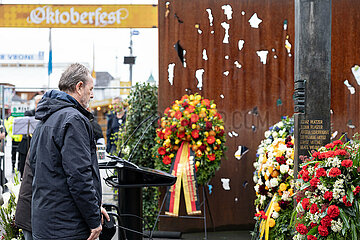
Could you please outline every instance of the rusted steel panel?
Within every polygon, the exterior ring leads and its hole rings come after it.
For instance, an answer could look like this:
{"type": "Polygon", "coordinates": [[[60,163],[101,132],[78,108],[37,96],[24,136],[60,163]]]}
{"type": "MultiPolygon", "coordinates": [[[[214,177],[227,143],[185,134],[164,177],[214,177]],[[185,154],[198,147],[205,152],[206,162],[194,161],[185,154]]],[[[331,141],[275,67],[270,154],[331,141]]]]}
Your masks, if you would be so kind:
{"type": "MultiPolygon", "coordinates": [[[[209,203],[216,228],[247,228],[253,224],[254,209],[253,204],[255,197],[252,178],[257,147],[262,139],[265,131],[273,124],[279,121],[282,115],[293,115],[293,46],[289,54],[285,46],[286,37],[294,47],[294,10],[293,1],[277,0],[260,0],[244,1],[240,0],[226,1],[203,0],[191,1],[180,0],[166,1],[160,0],[159,5],[159,108],[161,112],[175,100],[185,94],[198,92],[209,99],[214,99],[225,120],[226,133],[234,131],[240,135],[236,137],[227,137],[227,158],[223,160],[220,169],[210,183],[213,187],[212,192],[209,196],[209,203]],[[184,67],[174,47],[177,42],[186,50],[186,67],[184,67]],[[239,145],[247,146],[250,151],[239,161],[233,156],[239,145]],[[255,12],[262,21],[258,28],[252,28],[248,22],[255,12]],[[204,69],[202,89],[197,88],[198,81],[195,76],[197,69],[204,69]],[[173,81],[173,86],[168,80],[168,65],[175,62],[173,81]],[[228,4],[232,7],[232,19],[228,20],[221,7],[228,4]],[[256,51],[268,51],[266,64],[261,63],[256,51]],[[224,43],[225,29],[221,24],[225,22],[229,24],[229,43],[224,43]],[[230,178],[230,188],[228,192],[222,188],[221,178],[230,178]],[[211,9],[214,26],[210,26],[207,9],[211,9]],[[240,51],[238,45],[239,40],[244,40],[244,46],[240,51]],[[202,52],[206,49],[208,60],[204,60],[202,52]],[[288,29],[284,30],[284,20],[286,20],[288,29]],[[237,68],[236,61],[240,64],[241,68],[237,68]],[[198,33],[197,24],[202,33],[198,33]],[[228,75],[223,74],[228,70],[228,75]]],[[[203,228],[203,221],[188,220],[173,218],[162,221],[160,225],[161,230],[170,230],[189,231],[203,228]]],[[[181,201],[181,206],[183,214],[185,202],[181,201]]],[[[211,227],[211,222],[209,217],[207,226],[211,227]]]]}
{"type": "Polygon", "coordinates": [[[360,13],[355,9],[359,9],[360,5],[360,1],[352,0],[342,0],[340,1],[332,1],[332,38],[331,49],[332,59],[331,76],[332,80],[331,91],[331,108],[333,112],[332,121],[332,127],[334,131],[338,131],[338,136],[344,133],[348,133],[348,137],[352,136],[359,131],[360,121],[359,111],[360,105],[359,99],[360,97],[360,88],[352,72],[351,68],[356,65],[360,65],[360,49],[359,45],[360,39],[360,13]],[[349,84],[354,87],[355,93],[352,95],[343,82],[348,79],[349,84]]]}

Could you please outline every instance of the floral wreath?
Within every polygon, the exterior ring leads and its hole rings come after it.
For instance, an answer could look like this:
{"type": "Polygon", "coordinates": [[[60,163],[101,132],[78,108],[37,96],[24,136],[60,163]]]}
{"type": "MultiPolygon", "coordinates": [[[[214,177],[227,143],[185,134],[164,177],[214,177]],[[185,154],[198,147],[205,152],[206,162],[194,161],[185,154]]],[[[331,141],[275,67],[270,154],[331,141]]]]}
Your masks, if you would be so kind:
{"type": "Polygon", "coordinates": [[[157,135],[154,150],[157,160],[157,167],[165,171],[169,171],[171,164],[175,157],[177,152],[183,141],[188,142],[192,150],[195,154],[195,165],[197,180],[198,184],[205,184],[214,176],[215,171],[219,169],[222,157],[226,148],[224,144],[226,139],[225,138],[224,123],[221,116],[216,109],[216,105],[213,100],[207,99],[198,94],[192,95],[184,95],[180,100],[176,100],[171,106],[165,109],[164,116],[159,121],[159,126],[156,131],[157,135]]]}
{"type": "Polygon", "coordinates": [[[270,227],[274,227],[276,223],[276,220],[283,221],[280,216],[283,214],[283,216],[287,215],[292,209],[292,196],[294,192],[293,168],[294,162],[294,139],[293,135],[294,129],[294,125],[293,118],[286,117],[282,117],[282,120],[271,127],[265,133],[265,139],[261,141],[256,154],[257,159],[254,163],[255,170],[254,177],[256,197],[255,204],[256,211],[255,218],[258,221],[269,218],[269,223],[270,227]],[[265,211],[264,211],[270,202],[273,201],[274,207],[274,211],[270,216],[266,216],[265,211]]]}
{"type": "Polygon", "coordinates": [[[322,239],[359,239],[360,211],[359,207],[360,203],[360,185],[359,162],[360,158],[359,149],[359,141],[350,142],[344,144],[341,140],[337,140],[313,152],[311,157],[305,159],[299,172],[297,184],[298,191],[296,195],[297,206],[296,209],[297,214],[296,219],[296,234],[293,239],[302,239],[306,238],[311,240],[322,239]]]}

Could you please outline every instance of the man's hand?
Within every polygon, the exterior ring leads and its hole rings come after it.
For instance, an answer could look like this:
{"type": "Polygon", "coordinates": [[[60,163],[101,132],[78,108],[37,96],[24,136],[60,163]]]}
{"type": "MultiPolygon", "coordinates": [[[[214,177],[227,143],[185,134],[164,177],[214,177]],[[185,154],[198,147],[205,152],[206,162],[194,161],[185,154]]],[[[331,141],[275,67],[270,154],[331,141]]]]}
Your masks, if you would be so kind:
{"type": "Polygon", "coordinates": [[[94,240],[98,239],[99,236],[102,230],[102,225],[98,225],[100,226],[94,229],[91,229],[91,233],[88,239],[86,240],[94,240]]]}
{"type": "Polygon", "coordinates": [[[107,220],[108,221],[110,221],[110,218],[106,210],[104,209],[106,208],[101,207],[101,211],[102,215],[101,221],[102,225],[104,220],[103,217],[104,215],[105,217],[107,220]]]}

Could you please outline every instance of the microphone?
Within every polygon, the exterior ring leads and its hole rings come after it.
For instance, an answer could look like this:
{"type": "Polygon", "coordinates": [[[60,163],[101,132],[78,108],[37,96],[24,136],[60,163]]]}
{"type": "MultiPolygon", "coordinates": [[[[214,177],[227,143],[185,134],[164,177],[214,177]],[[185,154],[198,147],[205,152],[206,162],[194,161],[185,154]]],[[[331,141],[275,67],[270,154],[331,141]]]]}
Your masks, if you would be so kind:
{"type": "Polygon", "coordinates": [[[134,130],[129,137],[128,137],[124,143],[120,148],[120,150],[117,156],[121,158],[121,156],[123,149],[126,145],[132,136],[133,136],[140,126],[141,126],[151,118],[155,115],[152,115],[148,117],[141,122],[140,123],[134,130]]]}
{"type": "Polygon", "coordinates": [[[128,159],[126,160],[129,161],[132,159],[132,158],[135,152],[135,150],[140,142],[144,137],[145,134],[149,128],[154,122],[160,118],[160,116],[156,116],[146,128],[141,136],[137,142],[130,155],[128,159]]]}

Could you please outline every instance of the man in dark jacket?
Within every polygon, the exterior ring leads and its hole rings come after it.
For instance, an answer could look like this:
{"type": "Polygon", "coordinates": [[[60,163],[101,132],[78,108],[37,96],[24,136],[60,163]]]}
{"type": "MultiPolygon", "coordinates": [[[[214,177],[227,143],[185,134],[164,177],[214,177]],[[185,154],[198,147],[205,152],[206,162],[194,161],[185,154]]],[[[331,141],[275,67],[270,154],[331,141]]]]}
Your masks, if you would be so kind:
{"type": "Polygon", "coordinates": [[[32,225],[32,233],[34,240],[56,239],[69,240],[93,240],[97,239],[102,229],[101,223],[102,213],[109,219],[107,213],[101,206],[101,182],[96,153],[96,147],[93,137],[93,133],[90,121],[92,115],[86,109],[93,95],[93,80],[88,69],[80,64],[71,64],[60,77],[59,86],[60,91],[54,90],[45,93],[36,110],[35,118],[40,120],[34,132],[30,147],[30,165],[33,173],[31,217],[32,225]]]}

